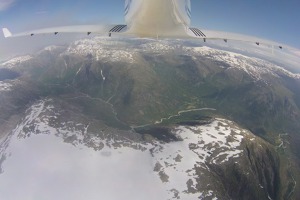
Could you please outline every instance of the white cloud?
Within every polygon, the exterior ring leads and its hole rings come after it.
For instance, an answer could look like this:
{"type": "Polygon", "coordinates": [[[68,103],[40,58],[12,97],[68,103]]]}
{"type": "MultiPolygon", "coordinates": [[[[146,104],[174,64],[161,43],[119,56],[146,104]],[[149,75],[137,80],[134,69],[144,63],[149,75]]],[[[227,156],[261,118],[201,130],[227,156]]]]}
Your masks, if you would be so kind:
{"type": "Polygon", "coordinates": [[[300,57],[300,50],[296,50],[296,49],[292,52],[295,54],[300,57]]]}
{"type": "Polygon", "coordinates": [[[9,8],[15,1],[16,0],[0,0],[0,11],[3,11],[9,8]]]}

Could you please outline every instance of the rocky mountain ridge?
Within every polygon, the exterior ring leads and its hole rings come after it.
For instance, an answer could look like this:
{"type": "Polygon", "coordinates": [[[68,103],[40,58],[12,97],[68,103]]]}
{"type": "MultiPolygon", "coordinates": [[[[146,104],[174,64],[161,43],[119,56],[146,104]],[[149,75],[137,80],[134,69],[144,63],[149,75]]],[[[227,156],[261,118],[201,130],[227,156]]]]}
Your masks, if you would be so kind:
{"type": "MultiPolygon", "coordinates": [[[[186,46],[178,41],[174,45],[174,41],[169,41],[143,40],[130,45],[130,40],[125,42],[121,40],[116,40],[114,41],[100,37],[96,37],[92,39],[83,39],[73,43],[63,52],[59,55],[61,56],[73,54],[83,56],[91,55],[96,60],[100,60],[110,62],[123,62],[132,63],[138,60],[138,53],[145,52],[152,54],[165,54],[171,52],[176,52],[180,51],[182,54],[190,56],[204,56],[215,61],[219,61],[225,63],[230,66],[228,70],[231,68],[236,68],[243,71],[257,81],[263,79],[262,75],[271,75],[275,77],[285,76],[300,80],[300,74],[290,72],[282,67],[261,59],[250,57],[236,53],[234,53],[227,51],[211,48],[207,46],[197,47],[192,47],[186,46]]],[[[33,57],[29,55],[17,57],[0,64],[2,67],[11,68],[26,61],[30,61],[33,57]]],[[[53,51],[61,47],[55,46],[50,46],[41,51],[53,51]]],[[[219,66],[221,67],[228,68],[225,66],[219,66]]]]}

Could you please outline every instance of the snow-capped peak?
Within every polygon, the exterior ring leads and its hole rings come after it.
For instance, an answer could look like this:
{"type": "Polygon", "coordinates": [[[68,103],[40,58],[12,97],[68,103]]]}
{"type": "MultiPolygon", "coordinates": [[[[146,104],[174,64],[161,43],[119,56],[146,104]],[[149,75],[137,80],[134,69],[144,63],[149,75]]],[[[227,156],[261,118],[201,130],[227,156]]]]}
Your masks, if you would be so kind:
{"type": "Polygon", "coordinates": [[[267,61],[258,58],[246,56],[241,54],[231,52],[212,48],[205,46],[201,47],[185,47],[184,49],[189,53],[204,56],[213,60],[223,62],[227,64],[232,68],[243,70],[245,72],[255,80],[263,80],[263,75],[271,75],[275,77],[279,77],[283,75],[296,79],[300,79],[300,74],[295,74],[279,66],[267,61]]]}
{"type": "Polygon", "coordinates": [[[16,65],[20,64],[29,60],[33,58],[31,57],[33,56],[27,55],[24,56],[16,57],[1,64],[4,67],[10,68],[15,66],[16,65]]]}
{"type": "Polygon", "coordinates": [[[65,54],[78,54],[84,56],[91,54],[92,56],[98,60],[100,59],[105,60],[112,62],[126,62],[133,63],[135,60],[135,55],[133,51],[129,51],[121,45],[117,45],[115,44],[119,42],[117,41],[112,41],[109,43],[107,43],[107,39],[105,39],[101,37],[96,37],[92,39],[84,39],[77,41],[70,45],[65,54]]]}

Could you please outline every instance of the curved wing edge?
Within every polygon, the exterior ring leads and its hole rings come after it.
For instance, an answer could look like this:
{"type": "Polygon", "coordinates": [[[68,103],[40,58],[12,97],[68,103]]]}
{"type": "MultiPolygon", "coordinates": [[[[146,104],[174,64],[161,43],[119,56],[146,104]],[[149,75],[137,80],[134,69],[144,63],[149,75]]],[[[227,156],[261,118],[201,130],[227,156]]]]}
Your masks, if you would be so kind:
{"type": "Polygon", "coordinates": [[[32,36],[40,34],[52,34],[56,35],[59,33],[85,33],[89,36],[91,33],[102,34],[107,34],[116,33],[120,34],[125,32],[128,30],[127,29],[126,25],[78,25],[76,26],[64,26],[47,28],[28,31],[19,33],[13,34],[6,28],[2,28],[3,32],[5,38],[11,37],[32,36]]]}
{"type": "Polygon", "coordinates": [[[234,33],[230,33],[218,31],[204,30],[200,30],[196,28],[190,28],[188,32],[187,32],[190,37],[194,39],[200,39],[206,42],[210,40],[218,40],[223,41],[226,43],[230,41],[234,41],[257,44],[257,46],[264,45],[269,46],[273,48],[274,47],[281,49],[283,49],[283,46],[279,43],[251,36],[238,34],[234,33]]]}

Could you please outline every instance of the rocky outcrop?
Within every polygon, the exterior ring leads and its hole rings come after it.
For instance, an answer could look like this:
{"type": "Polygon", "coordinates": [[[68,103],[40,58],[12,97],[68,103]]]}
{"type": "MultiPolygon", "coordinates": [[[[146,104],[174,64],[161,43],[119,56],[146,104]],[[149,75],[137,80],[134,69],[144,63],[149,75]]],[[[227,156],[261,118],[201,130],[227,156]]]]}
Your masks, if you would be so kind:
{"type": "Polygon", "coordinates": [[[226,194],[226,198],[235,200],[244,199],[252,200],[253,199],[264,199],[268,200],[273,199],[281,199],[279,195],[280,193],[280,182],[279,171],[280,167],[278,155],[271,146],[260,140],[254,143],[253,142],[245,141],[244,154],[239,161],[239,163],[228,163],[224,165],[208,165],[213,172],[215,179],[219,180],[223,189],[224,194],[226,194]]]}

